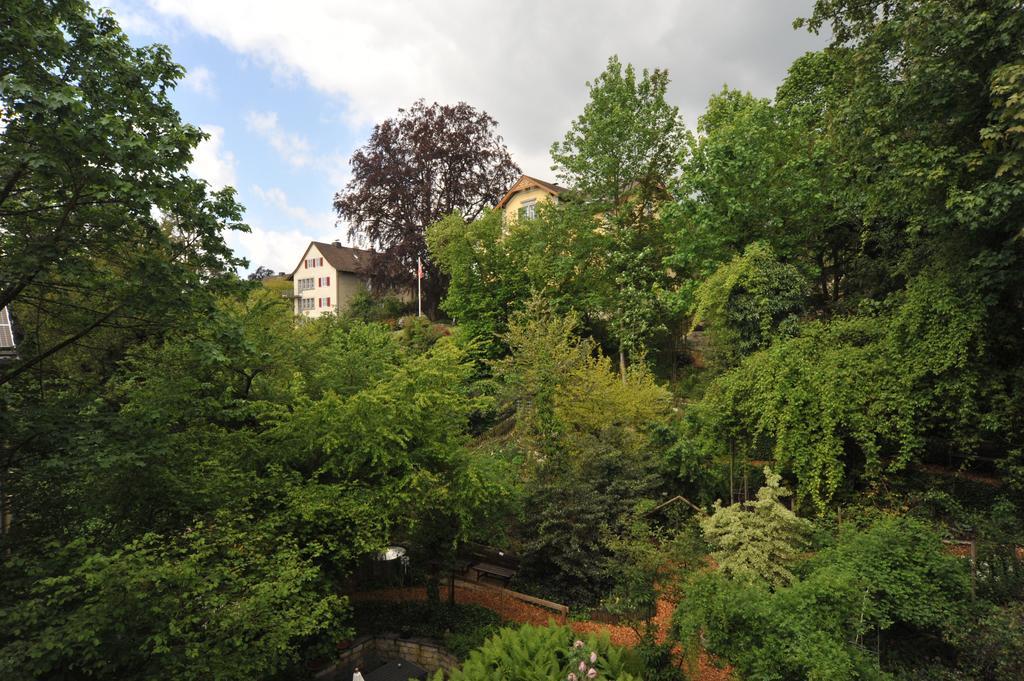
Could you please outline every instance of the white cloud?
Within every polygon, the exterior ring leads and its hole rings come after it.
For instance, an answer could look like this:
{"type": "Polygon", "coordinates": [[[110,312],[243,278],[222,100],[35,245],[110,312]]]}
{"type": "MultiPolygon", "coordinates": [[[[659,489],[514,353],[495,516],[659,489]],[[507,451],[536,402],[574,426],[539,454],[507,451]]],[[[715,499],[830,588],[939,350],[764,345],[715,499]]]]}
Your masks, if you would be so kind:
{"type": "Polygon", "coordinates": [[[309,241],[329,241],[340,240],[345,243],[345,234],[334,227],[335,221],[333,213],[314,214],[303,208],[292,204],[283,190],[277,187],[265,188],[253,184],[251,191],[264,203],[283,213],[292,223],[301,223],[302,229],[293,227],[269,229],[250,220],[251,233],[231,233],[226,240],[235,252],[249,260],[249,272],[260,266],[268,266],[276,272],[290,272],[300,259],[309,241]]]}
{"type": "MultiPolygon", "coordinates": [[[[809,14],[814,0],[732,0],[726,4],[653,0],[638,6],[617,0],[525,0],[513,4],[473,0],[438,0],[432,3],[383,0],[367,3],[314,0],[286,3],[269,0],[149,0],[154,10],[185,20],[195,31],[214,36],[230,47],[278,72],[289,72],[305,79],[316,89],[344,97],[347,122],[356,126],[379,121],[419,98],[447,102],[466,101],[493,114],[517,160],[527,173],[549,175],[548,146],[560,137],[588,98],[584,83],[599,73],[611,53],[640,67],[668,67],[674,79],[671,94],[692,126],[710,96],[725,83],[764,96],[771,95],[794,57],[823,44],[825,39],[792,30],[792,19],[809,14]]],[[[307,163],[308,150],[290,151],[294,163],[307,163]]]]}
{"type": "Polygon", "coordinates": [[[201,125],[202,130],[210,135],[207,139],[201,142],[194,151],[193,160],[188,169],[191,175],[205,180],[215,189],[220,189],[227,185],[236,186],[236,159],[232,152],[223,147],[224,131],[222,127],[214,125],[201,125]]]}
{"type": "Polygon", "coordinates": [[[101,0],[91,3],[98,8],[106,8],[113,11],[120,27],[131,37],[143,36],[152,37],[159,35],[165,27],[138,7],[129,2],[127,5],[120,0],[101,0]]]}
{"type": "Polygon", "coordinates": [[[310,230],[318,234],[326,234],[333,230],[336,218],[333,212],[327,212],[315,214],[300,206],[296,206],[290,203],[284,191],[277,187],[273,187],[265,189],[257,185],[253,185],[252,190],[254,194],[267,204],[276,208],[292,219],[300,222],[310,230]]]}
{"type": "Polygon", "coordinates": [[[301,258],[304,249],[312,239],[300,230],[269,230],[250,223],[250,233],[229,232],[226,237],[226,241],[236,254],[246,258],[249,262],[249,272],[260,266],[268,266],[276,272],[290,272],[301,258]]]}
{"type": "Polygon", "coordinates": [[[339,188],[345,185],[349,177],[348,159],[340,153],[317,154],[308,139],[301,135],[287,131],[280,126],[277,113],[272,112],[250,112],[245,116],[247,128],[261,137],[290,165],[296,168],[312,168],[323,173],[331,185],[339,188]]]}
{"type": "Polygon", "coordinates": [[[185,88],[202,95],[211,96],[215,95],[215,90],[213,82],[213,73],[207,68],[203,66],[198,66],[188,70],[181,84],[185,88]]]}
{"type": "Polygon", "coordinates": [[[286,161],[291,165],[298,168],[314,165],[314,158],[310,142],[303,136],[285,131],[280,126],[278,122],[278,116],[276,112],[249,112],[246,116],[246,125],[249,130],[256,133],[271,145],[274,150],[286,161]]]}

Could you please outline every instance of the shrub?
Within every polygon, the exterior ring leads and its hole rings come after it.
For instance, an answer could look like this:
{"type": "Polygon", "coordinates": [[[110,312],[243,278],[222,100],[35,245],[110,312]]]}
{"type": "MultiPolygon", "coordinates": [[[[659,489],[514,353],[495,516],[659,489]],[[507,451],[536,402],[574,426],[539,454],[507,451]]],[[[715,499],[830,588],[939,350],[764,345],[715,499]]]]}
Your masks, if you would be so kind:
{"type": "Polygon", "coordinates": [[[367,322],[391,321],[396,320],[409,311],[411,305],[394,295],[375,295],[364,289],[359,291],[350,299],[348,308],[346,312],[347,316],[367,322]]]}
{"type": "Polygon", "coordinates": [[[412,352],[420,354],[425,352],[438,340],[448,334],[446,327],[433,323],[425,317],[408,316],[402,318],[399,322],[401,329],[400,337],[402,344],[412,352]]]}
{"type": "Polygon", "coordinates": [[[706,538],[715,548],[712,555],[724,573],[730,576],[765,580],[775,588],[792,582],[793,575],[788,566],[805,546],[810,527],[807,521],[798,517],[781,503],[780,499],[790,494],[789,490],[781,486],[781,476],[765,467],[766,485],[758,491],[756,501],[723,507],[717,501],[713,514],[699,521],[706,538]]]}
{"type": "Polygon", "coordinates": [[[962,665],[971,674],[971,678],[1007,681],[1020,678],[1022,660],[1024,660],[1024,603],[1018,602],[1005,607],[995,608],[962,631],[958,632],[957,643],[962,652],[962,665]]]}
{"type": "MultiPolygon", "coordinates": [[[[799,578],[772,591],[765,582],[730,578],[722,571],[702,575],[689,585],[673,622],[682,642],[694,651],[700,642],[711,653],[733,665],[742,678],[769,678],[781,681],[891,678],[882,668],[886,659],[915,659],[944,654],[944,640],[962,619],[962,604],[967,599],[967,575],[960,560],[947,554],[938,536],[928,524],[909,518],[883,518],[865,529],[846,531],[835,545],[793,569],[799,578]],[[877,640],[878,656],[864,643],[877,640]]],[[[992,646],[1009,649],[1013,644],[997,639],[992,646]]]]}
{"type": "MultiPolygon", "coordinates": [[[[518,628],[504,628],[491,637],[479,648],[473,651],[460,669],[450,672],[449,681],[533,681],[537,679],[565,679],[569,681],[587,681],[595,678],[610,681],[638,681],[639,677],[626,670],[628,658],[623,649],[610,645],[607,636],[578,640],[570,628],[563,626],[536,627],[529,624],[518,628]]],[[[442,673],[438,672],[432,680],[441,681],[442,673]]]]}

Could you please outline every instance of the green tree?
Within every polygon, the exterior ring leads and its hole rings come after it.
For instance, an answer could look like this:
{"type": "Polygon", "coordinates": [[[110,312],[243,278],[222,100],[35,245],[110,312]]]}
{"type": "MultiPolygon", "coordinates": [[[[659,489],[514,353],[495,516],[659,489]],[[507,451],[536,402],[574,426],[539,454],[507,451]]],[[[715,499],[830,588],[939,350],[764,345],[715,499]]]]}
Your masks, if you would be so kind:
{"type": "Polygon", "coordinates": [[[559,179],[588,199],[596,202],[599,210],[614,209],[631,200],[639,201],[641,207],[659,197],[678,169],[678,155],[683,145],[685,130],[677,107],[668,104],[665,99],[669,79],[667,71],[659,69],[650,72],[645,69],[638,79],[634,66],[627,64],[624,69],[617,56],[611,56],[603,72],[592,82],[586,83],[591,97],[583,112],[571,125],[563,140],[552,145],[551,153],[559,179]]]}
{"type": "Polygon", "coordinates": [[[112,552],[96,552],[79,540],[61,548],[56,559],[68,562],[61,574],[29,573],[34,578],[16,605],[0,607],[9,628],[0,647],[0,671],[11,680],[50,678],[129,678],[240,679],[265,678],[297,662],[301,645],[320,634],[324,643],[350,632],[340,624],[346,600],[326,588],[320,571],[305,551],[267,525],[253,527],[226,514],[209,525],[198,524],[174,538],[148,534],[112,552]]]}
{"type": "Polygon", "coordinates": [[[637,365],[627,374],[625,382],[617,380],[608,359],[602,355],[592,340],[579,338],[579,320],[574,314],[560,315],[542,297],[534,296],[524,310],[513,315],[505,340],[512,354],[491,364],[499,387],[499,407],[513,416],[517,445],[534,456],[555,452],[565,453],[582,462],[589,451],[607,446],[635,454],[644,451],[648,443],[647,426],[664,416],[668,406],[668,393],[654,382],[653,375],[642,365],[637,365]]]}
{"type": "MultiPolygon", "coordinates": [[[[184,73],[163,46],[134,48],[108,12],[94,10],[85,2],[64,2],[11,2],[0,10],[0,214],[0,304],[8,305],[23,334],[18,359],[0,368],[0,482],[14,523],[0,541],[32,554],[54,538],[64,542],[79,534],[87,509],[97,508],[84,481],[104,480],[98,469],[88,470],[96,461],[127,460],[114,452],[134,449],[132,441],[106,449],[119,421],[103,401],[129,349],[186,330],[215,313],[217,301],[242,289],[232,270],[241,263],[223,241],[228,229],[245,229],[231,188],[211,194],[204,182],[188,177],[186,169],[203,132],[182,122],[168,95],[184,73]]],[[[95,491],[103,499],[137,499],[143,490],[106,496],[113,482],[109,478],[95,491]]]]}
{"type": "Polygon", "coordinates": [[[672,294],[680,308],[693,308],[696,288],[719,267],[756,241],[764,241],[781,260],[796,268],[814,287],[808,303],[823,311],[850,306],[846,299],[860,292],[850,284],[862,263],[855,198],[844,184],[830,125],[848,74],[843,53],[830,52],[809,53],[795,62],[773,101],[726,88],[711,98],[698,123],[698,135],[689,139],[686,162],[673,191],[680,201],[667,216],[674,228],[674,249],[668,261],[679,276],[672,294]]]}
{"type": "Polygon", "coordinates": [[[782,587],[793,581],[794,577],[790,567],[807,545],[810,527],[808,522],[798,517],[781,503],[781,499],[789,495],[789,491],[781,485],[781,476],[765,467],[766,484],[757,491],[757,500],[723,507],[716,501],[713,513],[700,519],[700,525],[706,539],[713,548],[711,553],[721,572],[727,576],[751,580],[763,580],[773,587],[782,587]]]}
{"type": "Polygon", "coordinates": [[[296,326],[286,302],[258,287],[245,300],[225,299],[202,325],[132,349],[101,393],[77,413],[67,441],[48,440],[58,451],[45,461],[19,469],[6,490],[18,503],[17,531],[5,537],[5,589],[0,609],[20,626],[0,633],[1,664],[12,669],[45,668],[44,676],[91,674],[113,678],[184,677],[266,678],[333,643],[345,633],[346,602],[337,596],[360,560],[399,536],[420,536],[427,555],[443,554],[490,518],[506,487],[499,472],[473,460],[465,449],[467,414],[479,408],[468,387],[470,367],[453,343],[442,339],[425,352],[407,350],[385,327],[331,317],[296,326]],[[170,606],[187,593],[191,608],[170,606]],[[130,621],[134,636],[116,633],[130,621]]]}
{"type": "Polygon", "coordinates": [[[680,273],[692,283],[679,289],[692,293],[717,261],[727,260],[754,238],[768,242],[781,261],[794,266],[816,287],[806,318],[711,384],[697,422],[706,453],[721,456],[724,443],[736,443],[743,455],[762,456],[767,450],[796,480],[798,501],[809,497],[821,511],[837,496],[876,484],[922,457],[983,455],[998,459],[1015,485],[1023,433],[1010,405],[1019,402],[1021,290],[1018,211],[1023,194],[1015,154],[1015,72],[1024,22],[1012,1],[989,7],[933,2],[818,2],[810,27],[830,26],[834,39],[828,50],[797,60],[772,103],[726,92],[712,101],[687,179],[680,244],[696,233],[695,246],[679,246],[680,273]]]}
{"type": "Polygon", "coordinates": [[[779,262],[768,243],[756,242],[746,247],[743,254],[722,265],[702,282],[696,292],[692,326],[706,325],[710,341],[711,356],[715,362],[725,366],[735,365],[741,357],[768,346],[774,337],[793,333],[798,321],[798,314],[805,305],[807,285],[795,266],[779,262]]]}
{"type": "Polygon", "coordinates": [[[494,363],[494,373],[499,386],[499,406],[514,424],[510,440],[523,459],[525,513],[523,520],[524,579],[532,580],[553,596],[577,603],[593,603],[612,583],[610,539],[623,533],[636,506],[655,496],[660,484],[659,461],[650,455],[651,427],[666,417],[668,396],[641,363],[630,367],[624,383],[592,341],[579,339],[575,317],[555,314],[543,299],[533,298],[523,312],[514,315],[506,338],[512,354],[494,363]]]}
{"type": "Polygon", "coordinates": [[[665,100],[669,80],[667,70],[644,71],[639,78],[631,64],[624,67],[614,55],[601,75],[588,85],[590,98],[582,113],[571,125],[563,140],[552,145],[551,154],[559,178],[574,189],[602,224],[595,229],[602,235],[602,275],[608,285],[593,314],[609,320],[609,330],[620,351],[620,374],[625,375],[626,354],[640,352],[652,334],[666,325],[666,313],[660,292],[668,287],[664,259],[670,253],[659,206],[668,198],[667,187],[678,172],[686,132],[677,108],[665,100]]]}
{"type": "Polygon", "coordinates": [[[140,335],[159,333],[179,322],[239,264],[222,239],[225,229],[245,229],[231,188],[209,195],[206,184],[185,174],[193,150],[205,135],[196,127],[182,123],[168,96],[184,73],[163,45],[134,49],[109,13],[95,11],[84,1],[36,3],[18,0],[5,4],[0,20],[4,28],[0,43],[0,250],[5,263],[0,280],[0,307],[9,306],[26,332],[19,359],[0,372],[0,386],[34,369],[46,375],[58,370],[60,356],[76,355],[72,361],[91,363],[99,370],[113,354],[140,335]],[[85,339],[101,336],[97,344],[110,350],[107,356],[83,352],[85,339]],[[166,218],[157,220],[154,208],[166,218]]]}
{"type": "Polygon", "coordinates": [[[794,472],[798,501],[809,500],[822,512],[838,493],[873,484],[922,457],[929,442],[967,452],[975,450],[998,429],[1013,428],[1013,421],[1003,410],[1005,385],[993,385],[982,349],[990,346],[986,307],[972,287],[949,272],[920,274],[903,292],[890,297],[887,304],[865,309],[862,314],[800,324],[798,336],[781,340],[743,360],[738,367],[714,380],[697,409],[699,438],[707,452],[722,455],[722,442],[736,442],[741,450],[754,454],[768,450],[780,468],[794,472]]]}
{"type": "Polygon", "coordinates": [[[605,610],[619,617],[619,621],[633,629],[639,640],[635,650],[644,662],[645,671],[644,678],[654,681],[675,681],[683,678],[678,642],[670,636],[663,638],[659,620],[659,601],[677,601],[680,595],[678,589],[690,573],[705,567],[706,547],[690,509],[686,508],[682,517],[667,510],[668,522],[662,527],[653,525],[647,513],[634,516],[623,533],[607,540],[614,554],[613,587],[601,604],[605,610]]]}
{"type": "Polygon", "coordinates": [[[427,240],[432,256],[450,279],[449,291],[441,307],[457,322],[457,332],[469,340],[484,358],[495,359],[509,351],[502,339],[508,328],[510,316],[524,307],[524,303],[536,295],[542,297],[556,310],[577,315],[584,326],[593,327],[598,323],[599,304],[611,284],[603,276],[603,236],[595,232],[594,213],[585,205],[570,203],[557,206],[540,206],[538,219],[519,221],[513,229],[506,230],[500,211],[490,211],[467,225],[459,216],[449,216],[427,229],[427,240]]]}

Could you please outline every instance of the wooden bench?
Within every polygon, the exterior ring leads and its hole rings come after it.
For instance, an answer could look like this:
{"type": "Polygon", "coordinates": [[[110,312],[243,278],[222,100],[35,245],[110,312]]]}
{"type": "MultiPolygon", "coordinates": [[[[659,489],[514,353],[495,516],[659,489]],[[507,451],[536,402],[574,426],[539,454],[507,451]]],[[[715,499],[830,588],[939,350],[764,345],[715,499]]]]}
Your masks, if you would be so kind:
{"type": "Polygon", "coordinates": [[[516,574],[515,570],[490,563],[484,562],[476,562],[469,567],[476,572],[478,582],[482,576],[492,577],[507,582],[516,574]]]}

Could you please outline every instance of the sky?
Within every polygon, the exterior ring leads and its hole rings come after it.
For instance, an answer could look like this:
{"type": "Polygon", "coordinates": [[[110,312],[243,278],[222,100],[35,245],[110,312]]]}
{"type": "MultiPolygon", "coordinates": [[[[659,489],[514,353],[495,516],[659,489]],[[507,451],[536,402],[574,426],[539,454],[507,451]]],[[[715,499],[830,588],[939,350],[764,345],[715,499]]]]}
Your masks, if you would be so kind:
{"type": "Polygon", "coordinates": [[[229,235],[229,244],[256,266],[291,272],[310,240],[349,242],[347,226],[336,221],[331,201],[348,179],[348,158],[368,140],[374,125],[421,98],[444,103],[466,102],[491,114],[513,157],[525,173],[554,181],[548,149],[562,136],[588,100],[587,81],[597,77],[613,54],[639,68],[668,68],[672,81],[668,97],[693,129],[710,96],[726,85],[766,97],[772,96],[794,58],[823,46],[826,38],[792,28],[793,19],[808,15],[814,0],[520,0],[514,3],[478,0],[290,0],[97,0],[96,6],[112,9],[134,44],[165,43],[188,72],[172,97],[185,120],[201,127],[211,137],[197,148],[190,171],[216,187],[235,186],[252,233],[229,235]]]}

